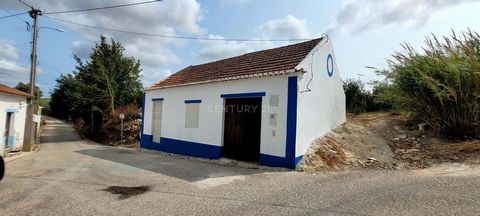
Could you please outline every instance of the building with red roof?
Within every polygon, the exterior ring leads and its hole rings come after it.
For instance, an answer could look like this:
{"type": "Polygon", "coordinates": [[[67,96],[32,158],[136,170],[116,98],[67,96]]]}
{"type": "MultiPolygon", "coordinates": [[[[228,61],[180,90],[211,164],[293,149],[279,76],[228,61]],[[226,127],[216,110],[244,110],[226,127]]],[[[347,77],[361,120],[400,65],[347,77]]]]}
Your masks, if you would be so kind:
{"type": "Polygon", "coordinates": [[[27,106],[27,99],[35,97],[34,96],[19,90],[0,84],[0,155],[4,155],[6,153],[10,151],[21,150],[23,145],[27,106]]]}
{"type": "Polygon", "coordinates": [[[255,162],[262,165],[295,168],[314,140],[324,135],[345,121],[346,117],[345,104],[345,97],[331,42],[327,36],[301,43],[260,51],[199,65],[190,66],[166,78],[155,83],[145,90],[143,112],[141,148],[161,151],[184,155],[214,159],[224,157],[238,160],[255,162]]]}

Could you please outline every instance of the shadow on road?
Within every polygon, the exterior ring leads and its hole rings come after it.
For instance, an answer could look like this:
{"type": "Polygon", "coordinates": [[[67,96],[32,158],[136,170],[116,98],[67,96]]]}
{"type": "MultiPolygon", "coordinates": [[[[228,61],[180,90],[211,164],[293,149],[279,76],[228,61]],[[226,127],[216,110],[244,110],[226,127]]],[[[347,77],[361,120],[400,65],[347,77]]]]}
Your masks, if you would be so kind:
{"type": "Polygon", "coordinates": [[[180,158],[176,158],[171,156],[154,154],[132,150],[119,149],[110,147],[101,147],[97,148],[87,149],[75,151],[77,153],[114,162],[165,175],[185,180],[190,182],[194,182],[210,178],[227,177],[231,176],[248,175],[256,174],[265,172],[265,170],[251,169],[220,165],[202,162],[180,158]]]}

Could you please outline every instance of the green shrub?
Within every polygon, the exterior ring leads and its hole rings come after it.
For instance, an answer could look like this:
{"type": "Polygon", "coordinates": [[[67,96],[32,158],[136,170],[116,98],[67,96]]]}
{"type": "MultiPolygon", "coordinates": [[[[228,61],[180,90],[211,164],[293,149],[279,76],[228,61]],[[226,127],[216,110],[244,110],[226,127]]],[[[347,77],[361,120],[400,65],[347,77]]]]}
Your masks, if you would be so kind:
{"type": "Polygon", "coordinates": [[[432,128],[434,132],[451,138],[479,137],[480,91],[480,36],[476,33],[468,31],[459,36],[454,33],[449,37],[445,37],[440,41],[435,35],[426,38],[426,46],[420,53],[407,44],[403,45],[407,54],[395,53],[393,61],[390,61],[390,69],[383,72],[392,85],[390,89],[383,93],[383,98],[390,98],[394,100],[395,105],[413,114],[417,120],[425,122],[432,128]]]}
{"type": "Polygon", "coordinates": [[[366,90],[365,91],[364,84],[359,80],[349,79],[345,81],[344,80],[343,87],[345,92],[346,98],[346,106],[347,112],[353,113],[356,114],[364,112],[368,111],[367,110],[367,101],[370,96],[366,90]]]}
{"type": "Polygon", "coordinates": [[[388,97],[384,97],[382,96],[386,94],[391,90],[392,86],[387,83],[381,82],[380,83],[376,83],[373,85],[373,89],[371,95],[370,100],[368,100],[367,109],[368,112],[379,111],[388,111],[392,110],[394,105],[394,101],[390,98],[388,97]]]}
{"type": "Polygon", "coordinates": [[[365,112],[386,111],[390,110],[392,107],[392,103],[390,100],[386,100],[380,97],[385,90],[388,86],[384,84],[375,84],[373,87],[373,91],[371,92],[365,89],[364,83],[360,80],[349,79],[344,81],[343,85],[346,96],[346,104],[347,112],[357,114],[365,112]]]}

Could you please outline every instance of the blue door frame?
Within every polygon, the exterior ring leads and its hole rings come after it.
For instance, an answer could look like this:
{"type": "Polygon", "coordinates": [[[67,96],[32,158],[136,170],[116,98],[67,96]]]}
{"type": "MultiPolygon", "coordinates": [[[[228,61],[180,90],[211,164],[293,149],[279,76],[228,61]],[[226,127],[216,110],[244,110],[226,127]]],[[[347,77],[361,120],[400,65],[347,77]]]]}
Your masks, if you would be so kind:
{"type": "Polygon", "coordinates": [[[13,149],[14,147],[14,143],[15,139],[13,134],[12,136],[12,121],[14,121],[14,113],[16,112],[11,112],[14,110],[8,109],[6,113],[5,130],[5,138],[4,145],[5,149],[9,148],[13,149]]]}

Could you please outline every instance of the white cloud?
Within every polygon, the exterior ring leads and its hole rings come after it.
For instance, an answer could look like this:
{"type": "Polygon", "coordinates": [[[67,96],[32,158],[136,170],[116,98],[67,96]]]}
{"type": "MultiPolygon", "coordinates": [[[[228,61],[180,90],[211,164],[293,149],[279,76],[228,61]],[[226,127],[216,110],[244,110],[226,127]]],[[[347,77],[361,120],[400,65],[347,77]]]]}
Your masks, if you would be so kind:
{"type": "Polygon", "coordinates": [[[144,76],[143,83],[145,87],[147,87],[160,80],[162,80],[168,76],[172,75],[172,71],[168,69],[162,70],[157,70],[153,69],[151,70],[147,71],[149,72],[142,71],[142,75],[144,76]],[[148,77],[147,75],[148,73],[148,77]]]}
{"type": "MultiPolygon", "coordinates": [[[[77,13],[45,15],[73,22],[114,29],[163,35],[202,35],[207,33],[206,29],[202,28],[199,23],[203,18],[203,12],[200,4],[195,0],[168,0],[147,4],[128,7],[77,13]]],[[[109,38],[113,38],[124,46],[126,55],[139,59],[145,72],[145,77],[149,77],[150,71],[163,70],[182,61],[172,50],[172,48],[182,46],[185,42],[177,40],[165,38],[142,36],[94,29],[57,22],[61,25],[64,25],[67,31],[74,31],[85,39],[72,43],[72,51],[83,58],[88,57],[95,42],[99,42],[100,33],[109,38]]],[[[40,1],[26,0],[27,3],[36,6],[41,6],[46,9],[45,12],[61,11],[139,2],[138,0],[109,1],[83,0],[84,1],[40,1]]],[[[11,9],[23,10],[22,5],[15,1],[11,1],[5,4],[11,9]]]]}
{"type": "Polygon", "coordinates": [[[137,59],[140,59],[142,66],[150,68],[158,68],[167,65],[172,65],[179,64],[181,60],[172,50],[168,48],[164,45],[160,43],[151,43],[151,41],[145,40],[138,38],[138,40],[133,43],[124,45],[126,52],[125,54],[128,56],[131,56],[137,59]]]}
{"type": "MultiPolygon", "coordinates": [[[[255,42],[225,41],[203,41],[199,43],[203,46],[200,50],[192,53],[193,56],[205,62],[222,59],[256,51],[275,47],[287,44],[288,43],[274,43],[269,41],[255,42]]],[[[300,19],[292,15],[288,15],[282,19],[268,20],[254,29],[261,35],[261,39],[288,39],[311,38],[311,34],[308,29],[307,24],[305,19],[300,19]]],[[[220,35],[209,34],[208,38],[223,39],[224,37],[220,35]]]]}
{"type": "MultiPolygon", "coordinates": [[[[204,47],[197,52],[193,52],[192,55],[197,58],[205,62],[217,60],[221,59],[235,56],[259,50],[273,47],[275,45],[270,42],[249,42],[227,41],[203,41],[199,43],[204,47]]],[[[224,39],[224,37],[220,35],[215,35],[211,34],[207,37],[214,39],[224,39]]]]}
{"type": "Polygon", "coordinates": [[[29,73],[29,69],[21,66],[16,62],[19,56],[16,48],[12,45],[5,41],[0,41],[0,83],[11,86],[16,84],[21,81],[24,82],[28,81],[29,73]]]}
{"type": "Polygon", "coordinates": [[[1,57],[0,62],[0,77],[1,83],[7,85],[12,86],[16,84],[21,81],[24,82],[28,82],[29,73],[29,69],[26,68],[19,65],[14,61],[11,61],[1,57]]]}
{"type": "Polygon", "coordinates": [[[29,69],[23,67],[18,65],[17,64],[16,62],[7,60],[7,59],[2,58],[1,60],[0,58],[0,70],[10,71],[16,73],[25,73],[29,72],[29,69]]]}
{"type": "Polygon", "coordinates": [[[271,20],[267,21],[263,24],[258,27],[258,31],[264,36],[272,38],[277,37],[275,38],[296,39],[307,39],[311,37],[311,35],[307,28],[307,24],[305,19],[300,19],[296,17],[288,14],[285,18],[281,19],[271,20]]]}
{"type": "Polygon", "coordinates": [[[94,47],[93,43],[90,44],[86,42],[82,41],[74,41],[72,45],[72,49],[75,55],[82,59],[88,59],[90,56],[92,49],[93,45],[94,47]]]}
{"type": "Polygon", "coordinates": [[[398,0],[396,1],[386,0],[366,1],[358,0],[346,0],[343,4],[336,16],[335,20],[330,27],[329,33],[335,33],[345,31],[356,33],[368,31],[380,27],[388,26],[412,28],[420,27],[428,23],[434,14],[446,9],[451,6],[455,6],[467,2],[480,2],[477,0],[398,0]]]}
{"type": "Polygon", "coordinates": [[[4,41],[0,41],[0,58],[2,58],[14,60],[18,59],[18,54],[16,48],[10,44],[4,41]]]}
{"type": "MultiPolygon", "coordinates": [[[[46,15],[79,23],[116,29],[164,35],[194,35],[203,36],[209,32],[200,25],[205,13],[198,0],[169,0],[143,5],[105,10],[100,10],[78,13],[46,15]]],[[[71,47],[73,52],[82,58],[87,58],[95,42],[98,42],[100,33],[116,40],[124,45],[126,55],[139,59],[142,65],[145,84],[161,79],[167,74],[172,73],[168,69],[181,63],[182,59],[173,52],[174,48],[182,47],[186,42],[184,41],[165,38],[132,35],[82,27],[59,22],[57,24],[64,25],[66,30],[78,33],[83,39],[72,43],[71,47]]],[[[216,60],[285,44],[283,43],[261,42],[211,41],[202,41],[197,42],[202,48],[190,54],[204,61],[216,60]]],[[[279,19],[266,21],[255,29],[261,39],[276,38],[308,38],[312,36],[307,28],[306,19],[300,19],[291,15],[279,19]]],[[[46,8],[45,12],[60,11],[104,6],[109,5],[139,2],[136,0],[123,0],[117,3],[91,0],[77,1],[43,1],[25,0],[36,7],[41,6],[46,8]]],[[[238,5],[244,5],[252,0],[225,0],[221,4],[238,5]]],[[[11,9],[24,10],[23,6],[14,0],[4,3],[11,9]]],[[[207,37],[222,38],[222,36],[211,34],[207,37]]]]}

